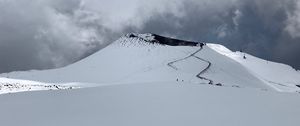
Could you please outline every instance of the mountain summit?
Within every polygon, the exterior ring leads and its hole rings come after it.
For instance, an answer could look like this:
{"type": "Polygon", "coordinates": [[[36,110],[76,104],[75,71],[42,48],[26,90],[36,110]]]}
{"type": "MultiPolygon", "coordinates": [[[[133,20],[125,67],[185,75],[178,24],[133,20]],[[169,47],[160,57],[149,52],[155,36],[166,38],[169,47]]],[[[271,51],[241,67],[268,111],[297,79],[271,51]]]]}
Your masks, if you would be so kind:
{"type": "Polygon", "coordinates": [[[170,38],[162,36],[155,34],[137,34],[132,33],[125,35],[126,37],[131,38],[135,38],[139,39],[144,42],[149,42],[155,44],[155,43],[158,44],[172,46],[199,46],[197,45],[201,43],[200,42],[196,42],[181,40],[170,38]]]}

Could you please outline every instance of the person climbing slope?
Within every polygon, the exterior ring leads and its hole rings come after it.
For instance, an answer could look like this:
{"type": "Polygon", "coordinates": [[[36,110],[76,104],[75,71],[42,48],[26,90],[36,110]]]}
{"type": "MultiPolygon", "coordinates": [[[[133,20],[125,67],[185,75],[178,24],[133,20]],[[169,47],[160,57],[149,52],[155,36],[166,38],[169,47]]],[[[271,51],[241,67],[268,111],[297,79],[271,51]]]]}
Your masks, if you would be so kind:
{"type": "Polygon", "coordinates": [[[204,44],[205,43],[200,43],[201,50],[203,48],[204,44]]]}

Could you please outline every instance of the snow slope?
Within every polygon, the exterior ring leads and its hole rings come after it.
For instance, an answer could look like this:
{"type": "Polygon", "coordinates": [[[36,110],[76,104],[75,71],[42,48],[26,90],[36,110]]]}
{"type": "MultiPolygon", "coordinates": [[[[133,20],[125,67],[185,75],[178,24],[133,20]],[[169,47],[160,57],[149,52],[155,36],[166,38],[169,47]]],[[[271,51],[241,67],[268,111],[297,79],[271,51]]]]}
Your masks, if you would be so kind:
{"type": "MultiPolygon", "coordinates": [[[[147,43],[143,41],[138,38],[129,38],[124,36],[109,46],[90,56],[76,63],[63,68],[43,71],[16,72],[5,74],[0,75],[6,77],[33,80],[45,82],[79,82],[102,83],[113,83],[124,82],[129,77],[143,73],[147,73],[147,71],[152,71],[158,69],[164,69],[160,76],[155,76],[146,80],[141,78],[142,81],[170,81],[170,79],[175,80],[175,76],[181,74],[181,72],[176,72],[165,65],[169,62],[185,56],[190,53],[197,50],[199,48],[189,47],[168,47],[155,44],[147,43]]],[[[188,76],[183,73],[182,77],[183,76],[188,76]]]]}
{"type": "Polygon", "coordinates": [[[18,93],[14,94],[0,95],[1,107],[0,121],[2,126],[299,126],[300,108],[300,99],[299,94],[289,93],[280,93],[250,89],[244,89],[217,87],[206,85],[201,85],[177,82],[179,83],[161,83],[135,84],[108,86],[82,89],[61,91],[33,92],[18,93]]]}
{"type": "Polygon", "coordinates": [[[236,61],[242,65],[258,78],[277,90],[280,91],[288,91],[290,92],[299,91],[299,87],[295,86],[300,84],[300,75],[299,71],[296,70],[290,66],[284,64],[272,62],[255,57],[249,54],[244,53],[240,52],[233,52],[225,47],[221,45],[215,44],[209,44],[208,46],[221,54],[230,58],[236,61]],[[244,54],[246,57],[246,59],[243,58],[244,54]]]}
{"type": "Polygon", "coordinates": [[[40,71],[34,71],[16,72],[1,74],[0,76],[5,77],[29,80],[51,83],[93,83],[101,85],[141,83],[182,82],[186,82],[192,84],[208,84],[231,87],[250,88],[254,88],[268,90],[273,90],[285,92],[296,92],[300,89],[296,85],[300,83],[300,74],[294,70],[287,66],[270,62],[266,64],[263,60],[250,56],[245,60],[241,60],[241,54],[236,54],[225,48],[219,45],[209,44],[201,49],[198,42],[191,42],[167,38],[151,34],[127,34],[116,41],[112,44],[96,53],[78,62],[63,68],[40,71]],[[286,73],[290,76],[285,77],[286,73]]]}

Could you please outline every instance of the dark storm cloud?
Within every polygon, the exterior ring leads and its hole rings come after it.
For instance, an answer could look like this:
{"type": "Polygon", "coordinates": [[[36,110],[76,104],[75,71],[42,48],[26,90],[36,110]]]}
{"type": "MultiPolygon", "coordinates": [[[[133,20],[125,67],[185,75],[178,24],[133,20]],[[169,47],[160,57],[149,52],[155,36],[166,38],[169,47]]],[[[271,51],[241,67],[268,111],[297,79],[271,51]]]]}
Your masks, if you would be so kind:
{"type": "MultiPolygon", "coordinates": [[[[39,43],[34,40],[35,33],[37,28],[36,22],[42,22],[38,24],[43,26],[43,19],[38,16],[38,12],[34,11],[33,7],[27,10],[15,10],[9,8],[14,8],[17,4],[11,4],[8,6],[5,1],[0,4],[0,16],[1,14],[0,23],[1,28],[0,33],[0,52],[1,60],[0,64],[1,68],[0,72],[3,72],[18,69],[27,69],[35,66],[40,67],[40,63],[37,63],[39,60],[36,53],[39,49],[38,50],[39,43]],[[21,13],[27,12],[25,11],[29,11],[32,16],[30,16],[31,18],[25,17],[27,16],[21,13]]],[[[20,0],[19,6],[25,6],[26,2],[20,0]]]]}
{"type": "Polygon", "coordinates": [[[68,1],[64,0],[53,0],[49,1],[41,0],[0,0],[0,60],[1,58],[0,67],[0,72],[7,72],[17,70],[40,69],[58,67],[66,65],[80,59],[92,53],[105,45],[105,42],[112,38],[115,34],[110,30],[101,25],[101,19],[96,13],[81,9],[82,5],[81,0],[72,0],[68,1]],[[110,36],[111,37],[101,37],[105,35],[110,36]]]}
{"type": "Polygon", "coordinates": [[[296,55],[300,53],[300,40],[299,29],[292,29],[293,34],[287,30],[289,23],[289,14],[295,15],[299,4],[298,0],[250,0],[239,0],[235,1],[229,0],[212,2],[204,0],[202,1],[184,1],[183,7],[184,17],[178,17],[173,13],[166,13],[154,15],[144,25],[143,27],[135,32],[151,32],[159,34],[163,34],[180,38],[198,41],[205,41],[223,44],[233,50],[242,50],[259,57],[269,60],[286,63],[300,69],[300,57],[296,55]]]}

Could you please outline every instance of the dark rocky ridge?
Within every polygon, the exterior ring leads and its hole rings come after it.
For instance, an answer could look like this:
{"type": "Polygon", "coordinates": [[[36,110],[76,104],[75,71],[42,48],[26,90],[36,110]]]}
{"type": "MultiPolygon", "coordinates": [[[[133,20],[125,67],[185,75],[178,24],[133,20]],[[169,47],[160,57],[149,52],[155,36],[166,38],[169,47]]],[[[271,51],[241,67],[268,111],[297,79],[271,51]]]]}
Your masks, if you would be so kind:
{"type": "Polygon", "coordinates": [[[155,38],[151,40],[147,40],[135,34],[128,34],[127,37],[132,38],[136,38],[141,39],[147,42],[153,43],[157,43],[162,45],[177,46],[199,46],[204,44],[205,43],[197,42],[190,41],[175,39],[171,38],[162,36],[156,34],[152,34],[150,35],[154,37],[155,38]]]}

